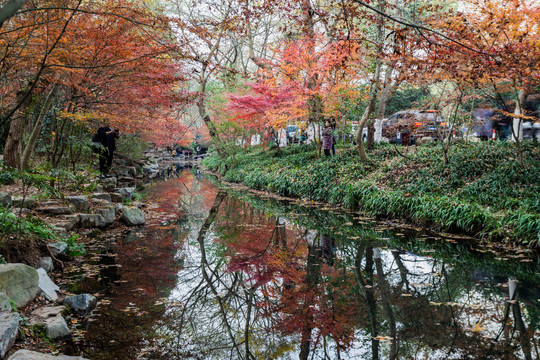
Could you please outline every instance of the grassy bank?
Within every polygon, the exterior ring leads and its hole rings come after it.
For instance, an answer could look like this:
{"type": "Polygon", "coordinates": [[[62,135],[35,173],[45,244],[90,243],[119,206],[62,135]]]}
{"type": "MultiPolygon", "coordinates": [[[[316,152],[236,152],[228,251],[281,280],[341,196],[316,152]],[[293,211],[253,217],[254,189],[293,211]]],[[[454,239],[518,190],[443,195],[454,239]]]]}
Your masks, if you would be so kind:
{"type": "Polygon", "coordinates": [[[365,164],[360,163],[353,148],[342,148],[334,158],[317,158],[316,148],[307,146],[295,146],[280,151],[255,149],[238,154],[233,158],[221,159],[214,155],[206,159],[204,163],[207,168],[223,175],[226,181],[241,183],[255,189],[270,191],[281,195],[331,203],[373,215],[406,219],[415,223],[449,231],[462,231],[500,240],[509,239],[525,245],[536,246],[540,238],[540,148],[533,144],[525,144],[525,162],[523,166],[518,163],[513,144],[504,142],[457,144],[450,150],[448,165],[442,162],[442,149],[436,144],[419,147],[405,158],[398,155],[390,145],[380,145],[370,153],[370,161],[365,164]]]}

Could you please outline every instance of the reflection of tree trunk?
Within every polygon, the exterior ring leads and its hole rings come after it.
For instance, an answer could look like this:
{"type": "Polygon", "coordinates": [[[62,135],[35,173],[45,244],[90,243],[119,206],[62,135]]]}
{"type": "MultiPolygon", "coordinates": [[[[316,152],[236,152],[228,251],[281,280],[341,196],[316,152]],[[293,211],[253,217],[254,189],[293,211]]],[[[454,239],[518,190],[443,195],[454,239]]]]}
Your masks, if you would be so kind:
{"type": "Polygon", "coordinates": [[[388,320],[390,331],[390,335],[392,339],[389,359],[393,360],[397,358],[398,353],[396,324],[392,308],[391,308],[389,300],[390,291],[389,289],[389,285],[385,278],[381,257],[380,250],[375,249],[374,254],[374,258],[377,271],[377,280],[380,290],[384,311],[388,320]]]}
{"type": "Polygon", "coordinates": [[[512,310],[514,318],[515,324],[515,329],[519,331],[519,339],[522,349],[524,355],[527,360],[532,360],[531,347],[528,331],[523,320],[522,315],[520,308],[519,301],[519,295],[518,291],[519,285],[516,280],[509,280],[509,294],[512,301],[516,301],[512,303],[512,310]]]}
{"type": "Polygon", "coordinates": [[[366,264],[365,268],[366,278],[364,279],[362,275],[361,266],[362,259],[364,252],[364,248],[361,244],[358,249],[355,261],[355,268],[357,284],[363,289],[365,298],[368,308],[368,314],[371,326],[372,346],[372,360],[379,360],[379,340],[375,339],[378,335],[377,322],[376,304],[372,286],[373,284],[373,248],[369,246],[366,250],[366,264]]]}
{"type": "Polygon", "coordinates": [[[282,247],[285,248],[287,247],[287,238],[285,222],[282,218],[277,217],[276,220],[276,224],[271,236],[272,244],[277,247],[281,244],[282,247]]]}
{"type": "MultiPolygon", "coordinates": [[[[316,287],[319,282],[320,274],[320,260],[321,256],[320,249],[314,244],[308,245],[308,255],[307,266],[306,283],[308,290],[316,287]]],[[[307,360],[309,355],[311,335],[313,329],[312,324],[313,320],[312,309],[308,305],[310,304],[304,304],[308,307],[305,309],[307,315],[305,320],[306,320],[302,330],[302,337],[300,347],[300,351],[299,360],[307,360]]]]}
{"type": "Polygon", "coordinates": [[[409,282],[407,277],[408,273],[408,271],[404,265],[400,257],[400,254],[396,251],[392,251],[392,254],[398,267],[400,273],[401,281],[400,286],[404,286],[402,285],[405,284],[405,288],[408,292],[409,288],[409,282]]]}
{"type": "MultiPolygon", "coordinates": [[[[226,192],[220,191],[216,196],[215,201],[208,215],[199,232],[197,239],[200,247],[201,255],[201,271],[204,279],[208,285],[212,293],[216,297],[220,310],[227,332],[235,350],[236,350],[237,354],[240,359],[244,358],[240,352],[240,348],[233,333],[227,317],[225,306],[222,298],[218,294],[218,292],[213,283],[211,278],[208,274],[207,270],[208,264],[205,248],[205,240],[207,232],[214,221],[217,215],[221,204],[227,195],[226,192]]],[[[246,353],[246,357],[250,357],[246,353]]]]}

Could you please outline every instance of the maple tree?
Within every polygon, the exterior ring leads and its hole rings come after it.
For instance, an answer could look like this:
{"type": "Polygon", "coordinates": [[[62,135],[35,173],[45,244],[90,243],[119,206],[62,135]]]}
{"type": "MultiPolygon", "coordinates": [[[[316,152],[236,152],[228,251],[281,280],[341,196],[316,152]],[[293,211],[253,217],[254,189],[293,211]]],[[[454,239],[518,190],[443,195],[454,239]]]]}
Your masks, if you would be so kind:
{"type": "MultiPolygon", "coordinates": [[[[21,135],[27,126],[29,112],[33,106],[42,106],[45,113],[54,108],[59,118],[59,127],[56,132],[57,139],[66,137],[80,123],[95,127],[98,119],[122,130],[158,144],[176,142],[186,131],[177,121],[177,110],[188,102],[187,92],[178,87],[183,81],[183,73],[174,56],[176,48],[168,20],[159,8],[151,8],[142,1],[116,1],[83,3],[76,1],[45,1],[41,3],[30,3],[6,23],[0,36],[7,49],[11,49],[2,60],[4,66],[0,78],[8,85],[1,90],[4,100],[3,121],[11,121],[10,131],[5,148],[6,165],[20,167],[17,150],[21,142],[21,135]],[[38,94],[37,103],[31,98],[30,94],[38,94]],[[22,91],[16,90],[22,82],[22,91]],[[52,91],[52,100],[47,96],[52,91]]],[[[40,120],[33,123],[35,129],[41,129],[40,120]]]]}

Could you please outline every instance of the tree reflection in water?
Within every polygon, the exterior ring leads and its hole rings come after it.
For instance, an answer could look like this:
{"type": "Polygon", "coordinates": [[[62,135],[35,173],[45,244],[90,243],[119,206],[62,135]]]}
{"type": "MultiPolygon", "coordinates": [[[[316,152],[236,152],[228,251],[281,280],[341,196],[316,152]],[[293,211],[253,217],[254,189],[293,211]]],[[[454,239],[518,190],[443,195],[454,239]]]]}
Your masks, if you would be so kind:
{"type": "Polygon", "coordinates": [[[231,194],[205,183],[189,187],[182,201],[189,220],[183,227],[185,245],[177,256],[184,259],[175,288],[170,295],[166,315],[153,326],[158,339],[147,339],[152,345],[141,358],[158,359],[422,359],[539,359],[537,342],[538,328],[538,283],[526,284],[520,280],[521,289],[528,288],[527,296],[521,300],[517,297],[520,287],[509,281],[511,291],[497,278],[486,276],[480,280],[478,270],[461,261],[456,253],[432,253],[426,257],[403,250],[391,250],[384,247],[388,243],[407,245],[398,234],[385,232],[390,239],[381,241],[377,222],[353,221],[346,215],[296,206],[300,215],[291,213],[291,206],[274,203],[262,210],[231,194]],[[206,201],[186,201],[189,196],[202,196],[206,201]],[[345,231],[351,225],[353,230],[345,231]]]}

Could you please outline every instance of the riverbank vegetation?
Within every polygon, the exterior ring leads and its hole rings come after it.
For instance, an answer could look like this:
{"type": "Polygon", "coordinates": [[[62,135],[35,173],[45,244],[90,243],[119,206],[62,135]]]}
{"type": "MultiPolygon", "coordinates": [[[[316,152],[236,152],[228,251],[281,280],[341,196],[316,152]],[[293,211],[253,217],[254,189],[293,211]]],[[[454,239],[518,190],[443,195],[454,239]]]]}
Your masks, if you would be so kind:
{"type": "Polygon", "coordinates": [[[280,151],[252,149],[238,154],[233,158],[223,159],[215,155],[205,160],[204,164],[211,170],[218,172],[228,181],[242,183],[252,188],[276,193],[282,195],[338,205],[351,209],[357,209],[370,215],[407,219],[416,224],[433,227],[447,231],[462,231],[490,239],[508,240],[529,246],[537,246],[540,232],[540,203],[537,195],[540,191],[540,169],[537,165],[540,161],[540,150],[534,143],[527,143],[523,146],[527,154],[525,166],[521,166],[515,155],[514,144],[502,142],[456,144],[451,150],[448,163],[441,162],[442,150],[439,144],[419,146],[404,157],[397,154],[392,145],[380,144],[373,150],[369,163],[360,163],[354,155],[355,149],[349,145],[339,149],[335,157],[318,158],[316,147],[302,146],[289,147],[280,151]]]}

